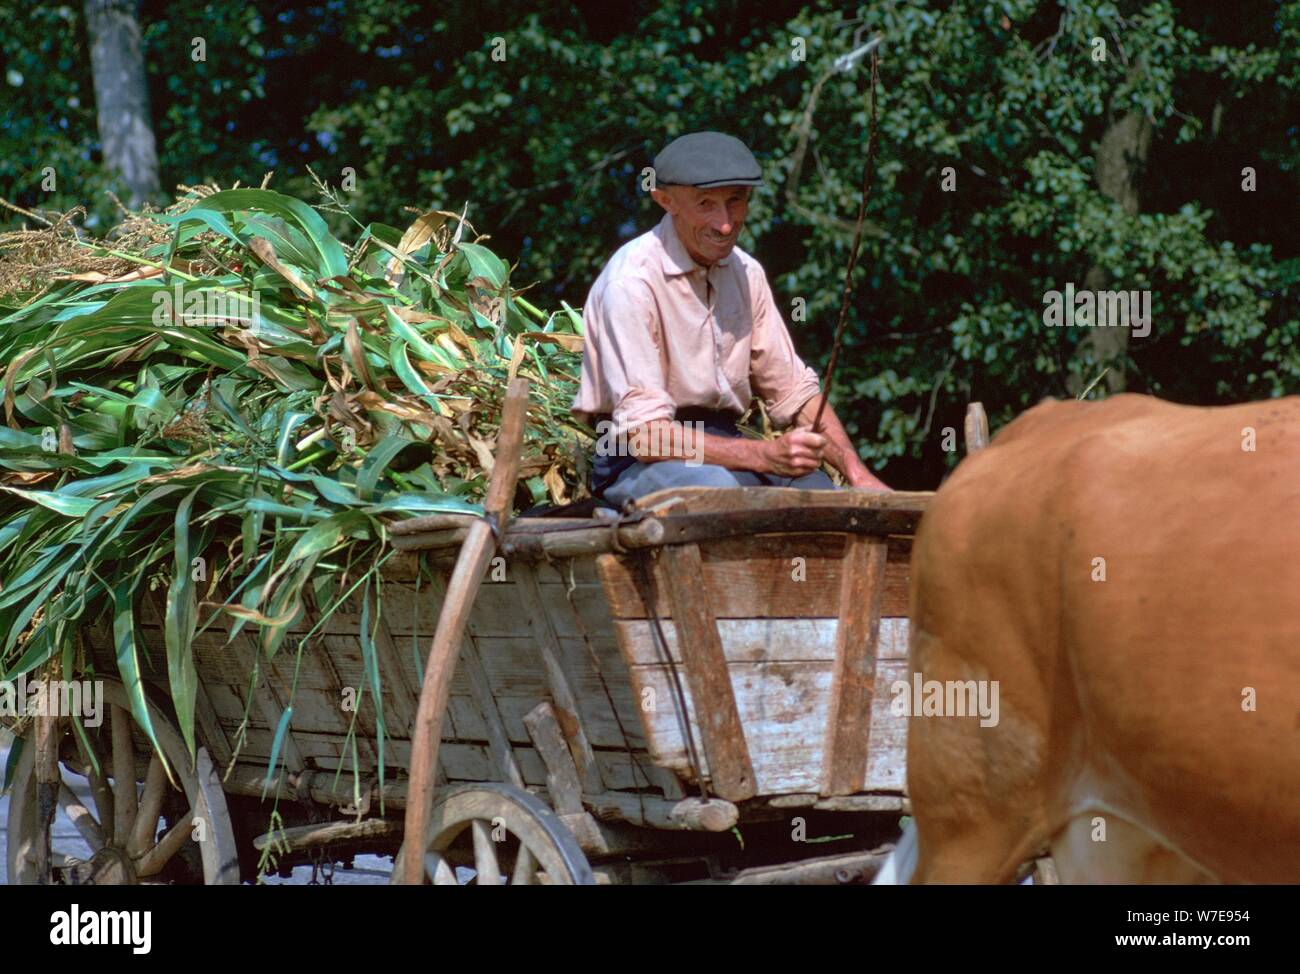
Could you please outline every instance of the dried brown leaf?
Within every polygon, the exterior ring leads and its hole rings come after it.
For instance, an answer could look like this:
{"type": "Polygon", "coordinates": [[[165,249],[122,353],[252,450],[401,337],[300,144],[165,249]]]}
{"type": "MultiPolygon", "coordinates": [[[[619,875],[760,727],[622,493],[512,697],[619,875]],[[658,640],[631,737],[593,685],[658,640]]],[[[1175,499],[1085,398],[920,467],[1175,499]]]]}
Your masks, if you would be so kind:
{"type": "Polygon", "coordinates": [[[289,282],[296,291],[308,300],[314,301],[316,296],[299,275],[279,261],[271,243],[263,238],[253,236],[248,247],[263,263],[289,282]]]}

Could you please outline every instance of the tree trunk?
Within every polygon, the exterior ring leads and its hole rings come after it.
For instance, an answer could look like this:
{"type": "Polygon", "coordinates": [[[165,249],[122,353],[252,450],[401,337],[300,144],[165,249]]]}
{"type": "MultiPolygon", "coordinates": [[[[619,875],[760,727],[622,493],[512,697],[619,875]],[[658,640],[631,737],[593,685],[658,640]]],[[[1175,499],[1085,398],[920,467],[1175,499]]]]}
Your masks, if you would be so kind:
{"type": "MultiPolygon", "coordinates": [[[[1119,203],[1125,214],[1131,217],[1139,211],[1138,181],[1149,154],[1153,131],[1152,122],[1142,112],[1130,112],[1109,126],[1099,143],[1095,161],[1095,173],[1099,188],[1104,195],[1119,203]]],[[[1090,348],[1098,370],[1109,367],[1105,380],[1105,388],[1111,395],[1125,390],[1124,360],[1127,352],[1129,333],[1126,327],[1093,327],[1088,330],[1084,348],[1090,348]]],[[[1082,288],[1095,292],[1108,289],[1108,276],[1104,268],[1094,265],[1088,270],[1082,288]]],[[[1096,375],[1075,379],[1073,394],[1078,395],[1096,375]]]]}
{"type": "Polygon", "coordinates": [[[106,168],[121,177],[127,189],[132,207],[136,208],[159,191],[158,164],[154,134],[152,129],[139,16],[139,0],[85,0],[84,8],[89,38],[99,134],[106,168]]]}

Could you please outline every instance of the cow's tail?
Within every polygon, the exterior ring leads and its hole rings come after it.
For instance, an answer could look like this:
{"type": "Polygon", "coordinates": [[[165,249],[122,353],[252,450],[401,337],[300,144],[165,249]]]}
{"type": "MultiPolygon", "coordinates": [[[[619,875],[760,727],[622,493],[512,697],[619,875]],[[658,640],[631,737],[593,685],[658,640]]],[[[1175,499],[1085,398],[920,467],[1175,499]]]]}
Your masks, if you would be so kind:
{"type": "Polygon", "coordinates": [[[902,837],[899,842],[873,880],[872,885],[904,885],[909,883],[916,868],[918,851],[917,832],[914,823],[909,822],[904,828],[902,837]]]}

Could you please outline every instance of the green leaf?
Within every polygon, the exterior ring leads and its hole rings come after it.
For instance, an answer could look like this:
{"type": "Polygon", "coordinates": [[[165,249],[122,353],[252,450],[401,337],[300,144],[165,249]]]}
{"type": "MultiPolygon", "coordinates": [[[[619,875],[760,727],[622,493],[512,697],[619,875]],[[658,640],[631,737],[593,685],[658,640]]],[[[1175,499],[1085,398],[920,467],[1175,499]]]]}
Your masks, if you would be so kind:
{"type": "Polygon", "coordinates": [[[189,492],[178,507],[174,519],[175,536],[173,578],[167,594],[164,630],[170,690],[180,730],[192,760],[195,754],[194,715],[198,684],[193,655],[193,641],[197,623],[197,601],[192,577],[190,549],[190,511],[201,484],[189,492]]]}
{"type": "Polygon", "coordinates": [[[135,621],[133,602],[134,585],[140,576],[132,575],[114,585],[111,589],[113,603],[113,631],[117,664],[130,704],[131,711],[138,725],[142,728],[153,745],[170,779],[175,783],[169,763],[158,742],[147,705],[134,631],[135,621]]]}
{"type": "Polygon", "coordinates": [[[14,775],[26,744],[26,738],[17,736],[13,741],[10,747],[4,771],[3,778],[0,782],[0,793],[7,792],[12,783],[14,775]]]}
{"type": "Polygon", "coordinates": [[[0,486],[0,490],[33,502],[58,513],[70,517],[84,517],[99,504],[95,499],[69,496],[56,492],[29,490],[14,487],[0,486]]]}
{"type": "Polygon", "coordinates": [[[343,539],[362,525],[368,523],[368,517],[354,510],[335,514],[312,526],[299,538],[287,557],[286,565],[310,556],[325,554],[337,547],[343,539]]]}
{"type": "MultiPolygon", "coordinates": [[[[371,625],[370,596],[370,584],[368,580],[364,587],[360,625],[360,643],[367,680],[372,690],[374,699],[378,774],[381,792],[384,780],[386,727],[383,706],[382,687],[378,664],[378,657],[371,625]]],[[[377,615],[374,623],[377,627],[379,620],[377,615]]]]}
{"type": "Polygon", "coordinates": [[[294,411],[287,414],[283,420],[276,440],[277,462],[282,466],[288,463],[294,449],[293,433],[304,422],[313,417],[312,413],[294,411]]]}
{"type": "Polygon", "coordinates": [[[415,444],[410,438],[398,435],[391,435],[384,438],[371,448],[357,475],[357,493],[361,500],[366,501],[372,500],[377,483],[390,462],[406,447],[415,444]]]}
{"type": "Polygon", "coordinates": [[[426,384],[410,362],[407,352],[408,346],[404,340],[398,339],[391,343],[389,350],[390,358],[390,363],[395,373],[411,393],[430,403],[437,398],[426,384]]]}
{"type": "Polygon", "coordinates": [[[299,228],[311,242],[316,252],[318,277],[329,277],[347,274],[347,259],[343,248],[330,233],[325,222],[316,211],[300,200],[268,190],[258,189],[237,189],[219,192],[202,199],[186,212],[187,216],[196,212],[209,211],[228,214],[240,211],[259,211],[281,217],[299,228]]]}
{"type": "Polygon", "coordinates": [[[282,714],[278,724],[273,738],[266,776],[263,786],[263,798],[266,794],[266,790],[273,784],[281,748],[292,718],[293,710],[292,706],[287,706],[282,714]]]}
{"type": "Polygon", "coordinates": [[[455,360],[443,350],[425,341],[416,329],[396,315],[390,306],[385,306],[384,310],[387,321],[393,332],[407,344],[418,356],[426,361],[434,362],[454,370],[461,368],[464,363],[455,360]]]}
{"type": "Polygon", "coordinates": [[[457,243],[457,248],[467,261],[471,280],[475,278],[483,278],[495,289],[501,288],[506,283],[508,268],[506,263],[481,244],[457,243]]]}

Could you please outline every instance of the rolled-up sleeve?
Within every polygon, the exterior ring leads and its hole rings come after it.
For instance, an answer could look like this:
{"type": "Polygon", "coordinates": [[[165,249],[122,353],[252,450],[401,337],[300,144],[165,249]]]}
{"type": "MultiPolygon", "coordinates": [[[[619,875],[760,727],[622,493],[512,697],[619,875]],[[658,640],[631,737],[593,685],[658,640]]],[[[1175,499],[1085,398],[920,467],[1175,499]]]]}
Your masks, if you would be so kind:
{"type": "Polygon", "coordinates": [[[779,427],[787,426],[794,420],[802,406],[820,391],[818,378],[815,372],[804,364],[795,350],[788,328],[775,304],[765,273],[760,266],[751,275],[751,287],[753,295],[754,327],[751,345],[751,380],[754,390],[763,400],[772,423],[779,427]]]}
{"type": "Polygon", "coordinates": [[[594,374],[584,376],[584,383],[590,380],[597,389],[602,408],[611,414],[616,436],[650,421],[673,418],[676,406],[667,390],[661,351],[660,326],[653,295],[647,281],[629,276],[610,281],[602,294],[592,327],[587,332],[588,353],[584,362],[584,374],[591,364],[594,374]]]}

